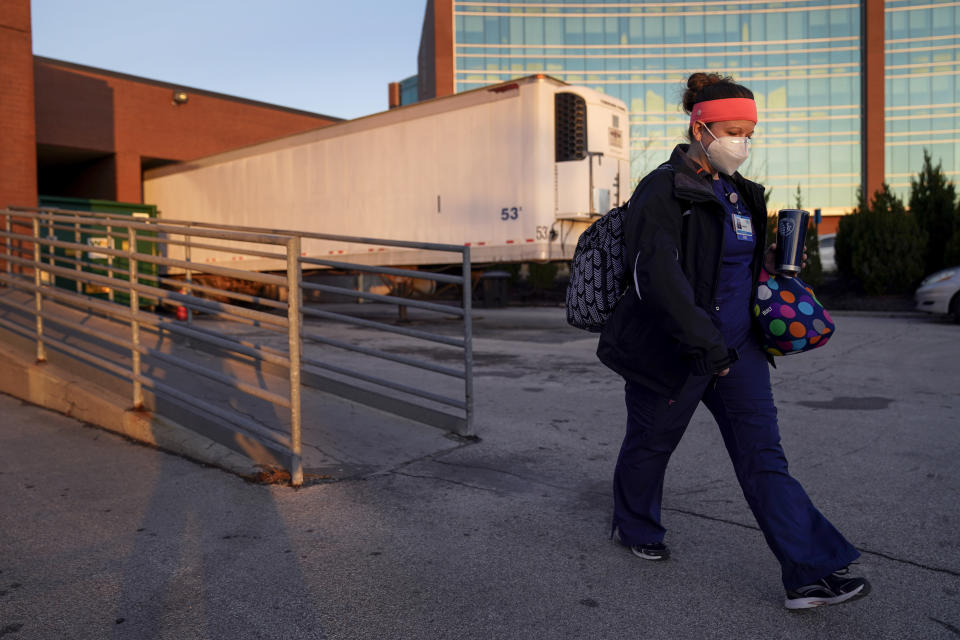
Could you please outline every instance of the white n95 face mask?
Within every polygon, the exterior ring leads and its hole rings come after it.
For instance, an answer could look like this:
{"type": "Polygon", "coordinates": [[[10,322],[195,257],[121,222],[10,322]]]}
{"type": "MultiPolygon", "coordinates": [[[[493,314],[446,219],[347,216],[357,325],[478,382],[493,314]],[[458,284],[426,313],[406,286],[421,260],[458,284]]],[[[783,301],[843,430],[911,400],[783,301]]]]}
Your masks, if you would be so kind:
{"type": "Polygon", "coordinates": [[[704,123],[704,128],[716,141],[710,145],[711,152],[700,142],[705,154],[714,168],[727,175],[733,175],[748,157],[751,140],[746,137],[725,136],[717,138],[704,123]]]}

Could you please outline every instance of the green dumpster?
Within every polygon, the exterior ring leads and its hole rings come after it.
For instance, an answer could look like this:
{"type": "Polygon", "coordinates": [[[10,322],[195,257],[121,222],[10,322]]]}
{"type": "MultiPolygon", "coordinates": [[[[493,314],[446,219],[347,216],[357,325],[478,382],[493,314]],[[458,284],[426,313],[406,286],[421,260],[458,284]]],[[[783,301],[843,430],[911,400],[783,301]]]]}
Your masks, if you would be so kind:
{"type": "MultiPolygon", "coordinates": [[[[53,235],[57,240],[82,244],[89,247],[82,251],[70,249],[44,247],[42,258],[45,262],[63,268],[74,269],[109,277],[112,268],[113,277],[125,281],[129,280],[129,263],[126,258],[98,252],[97,248],[108,247],[125,251],[130,249],[127,238],[107,236],[107,225],[76,224],[63,221],[55,223],[53,230],[42,222],[40,232],[45,236],[53,235]]],[[[61,209],[80,214],[87,212],[107,213],[138,218],[157,218],[157,209],[155,205],[53,196],[39,196],[40,207],[61,209]]],[[[55,286],[91,296],[112,300],[121,304],[129,304],[129,295],[121,284],[111,295],[109,287],[88,282],[84,283],[58,274],[54,280],[55,286]]],[[[150,255],[157,255],[156,232],[137,229],[137,252],[150,255]]],[[[141,283],[151,286],[158,286],[158,264],[141,260],[138,264],[138,278],[141,283]]],[[[157,300],[140,294],[140,308],[151,308],[157,305],[157,300]]],[[[118,229],[113,232],[125,235],[125,229],[118,229]]]]}

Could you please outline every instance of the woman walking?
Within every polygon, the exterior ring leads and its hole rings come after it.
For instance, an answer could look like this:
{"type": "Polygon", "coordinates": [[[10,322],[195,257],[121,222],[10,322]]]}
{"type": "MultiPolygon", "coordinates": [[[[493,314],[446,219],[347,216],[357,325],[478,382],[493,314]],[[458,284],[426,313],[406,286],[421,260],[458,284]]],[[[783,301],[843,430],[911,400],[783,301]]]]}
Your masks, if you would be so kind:
{"type": "Polygon", "coordinates": [[[633,270],[633,286],[604,325],[597,357],[626,380],[627,428],[614,473],[613,531],[636,556],[650,561],[669,558],[660,514],[665,467],[701,400],[715,417],[744,495],[769,545],[781,566],[787,609],[798,609],[843,602],[870,592],[868,580],[850,575],[848,567],[860,554],[813,505],[801,485],[789,473],[780,441],[770,382],[768,358],[760,346],[760,330],[751,313],[761,269],[775,273],[771,248],[764,249],[767,217],[763,187],[743,178],[736,170],[747,158],[758,115],[751,91],[730,78],[696,72],[688,80],[682,108],[690,115],[689,143],[676,146],[669,160],[642,180],[631,198],[624,220],[625,254],[633,270]]]}

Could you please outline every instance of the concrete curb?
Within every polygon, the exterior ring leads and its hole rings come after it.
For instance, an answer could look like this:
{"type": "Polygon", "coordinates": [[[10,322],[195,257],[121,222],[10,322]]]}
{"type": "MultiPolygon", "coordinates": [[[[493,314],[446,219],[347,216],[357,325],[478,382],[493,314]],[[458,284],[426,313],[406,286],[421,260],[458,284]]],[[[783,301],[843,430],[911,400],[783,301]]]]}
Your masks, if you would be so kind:
{"type": "Polygon", "coordinates": [[[29,362],[20,354],[0,346],[0,359],[6,366],[0,368],[0,392],[138,441],[201,463],[212,465],[246,478],[253,477],[258,471],[255,461],[173,421],[146,411],[132,411],[127,400],[100,387],[88,383],[49,363],[29,362]]]}

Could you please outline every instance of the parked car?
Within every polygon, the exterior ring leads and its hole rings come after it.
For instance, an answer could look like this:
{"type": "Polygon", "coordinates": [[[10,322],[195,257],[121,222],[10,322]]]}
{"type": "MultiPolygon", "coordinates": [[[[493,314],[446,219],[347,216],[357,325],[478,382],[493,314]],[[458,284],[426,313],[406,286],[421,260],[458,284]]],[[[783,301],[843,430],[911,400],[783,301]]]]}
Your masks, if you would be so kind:
{"type": "Polygon", "coordinates": [[[915,293],[916,306],[917,310],[933,313],[951,314],[955,322],[960,323],[960,265],[939,271],[925,278],[915,293]]]}
{"type": "Polygon", "coordinates": [[[819,236],[819,252],[822,269],[824,273],[831,272],[836,270],[835,253],[835,243],[836,233],[824,234],[819,236]]]}

